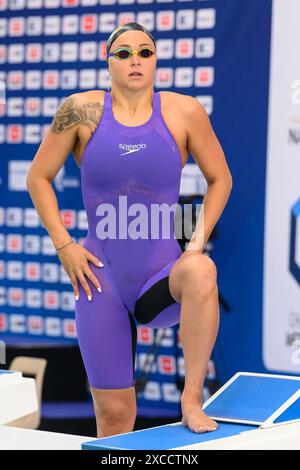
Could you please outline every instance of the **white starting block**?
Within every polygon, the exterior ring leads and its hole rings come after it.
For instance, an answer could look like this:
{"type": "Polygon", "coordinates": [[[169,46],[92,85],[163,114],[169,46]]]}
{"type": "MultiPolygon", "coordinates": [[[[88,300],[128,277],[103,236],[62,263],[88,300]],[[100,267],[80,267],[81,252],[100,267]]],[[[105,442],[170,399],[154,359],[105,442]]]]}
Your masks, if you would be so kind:
{"type": "Polygon", "coordinates": [[[35,380],[31,378],[24,378],[21,372],[17,372],[4,370],[0,370],[0,425],[2,425],[32,413],[38,410],[38,404],[35,384],[35,380]]]}
{"type": "Polygon", "coordinates": [[[195,433],[191,431],[180,422],[113,436],[82,443],[82,449],[89,450],[185,450],[229,448],[287,448],[300,449],[300,377],[290,376],[241,372],[236,374],[210,398],[204,403],[203,408],[208,416],[217,421],[219,426],[216,431],[202,433],[195,433]]]}

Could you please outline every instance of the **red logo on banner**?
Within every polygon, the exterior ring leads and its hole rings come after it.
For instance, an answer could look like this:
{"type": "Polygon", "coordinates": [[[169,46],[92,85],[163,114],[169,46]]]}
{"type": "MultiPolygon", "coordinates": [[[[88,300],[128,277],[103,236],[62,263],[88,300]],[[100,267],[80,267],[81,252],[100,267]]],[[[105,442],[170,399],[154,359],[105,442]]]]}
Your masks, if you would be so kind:
{"type": "Polygon", "coordinates": [[[0,61],[3,62],[4,62],[4,61],[6,58],[6,50],[5,46],[0,46],[0,61]]]}
{"type": "Polygon", "coordinates": [[[58,292],[54,291],[55,292],[46,292],[44,293],[45,297],[45,308],[58,308],[58,292]]]}
{"type": "Polygon", "coordinates": [[[32,46],[28,46],[27,54],[27,58],[28,62],[33,62],[40,61],[41,57],[41,48],[34,45],[30,45],[32,46]]]}
{"type": "Polygon", "coordinates": [[[42,317],[38,316],[32,316],[28,318],[28,330],[31,332],[38,333],[42,333],[43,328],[42,317]]]}
{"type": "Polygon", "coordinates": [[[141,344],[145,344],[149,345],[153,343],[153,334],[150,328],[144,327],[138,327],[138,343],[141,344]]]}
{"type": "Polygon", "coordinates": [[[23,80],[24,76],[22,71],[17,71],[9,74],[8,81],[8,85],[15,88],[16,87],[24,86],[23,85],[23,80]]]}
{"type": "Polygon", "coordinates": [[[60,210],[62,220],[66,228],[74,228],[75,226],[75,211],[71,210],[62,210],[61,212],[60,210]]]}
{"type": "Polygon", "coordinates": [[[178,53],[180,57],[184,56],[190,53],[191,51],[191,43],[189,41],[183,42],[183,40],[180,44],[179,48],[178,53]]]}
{"type": "Polygon", "coordinates": [[[26,280],[38,280],[40,277],[40,267],[39,263],[26,263],[26,280]]]}
{"type": "Polygon", "coordinates": [[[22,248],[21,240],[21,236],[19,235],[11,235],[8,239],[8,245],[7,245],[9,253],[10,252],[20,252],[22,248]]]}
{"type": "Polygon", "coordinates": [[[159,16],[159,25],[164,27],[165,28],[170,28],[170,27],[172,24],[172,20],[173,16],[169,13],[161,13],[159,16]]]}
{"type": "Polygon", "coordinates": [[[11,21],[10,26],[10,30],[12,35],[19,35],[23,34],[24,20],[23,18],[13,18],[11,21]]]}
{"type": "Polygon", "coordinates": [[[209,79],[209,75],[210,76],[207,70],[202,70],[199,74],[199,81],[202,83],[207,83],[209,79]]]}
{"type": "Polygon", "coordinates": [[[40,109],[40,99],[38,98],[28,98],[26,102],[26,111],[29,113],[38,113],[40,109]]]}
{"type": "Polygon", "coordinates": [[[67,337],[76,337],[76,332],[75,321],[71,319],[67,319],[69,320],[64,320],[64,336],[67,337]]]}
{"type": "Polygon", "coordinates": [[[0,331],[6,331],[7,329],[7,318],[6,314],[4,314],[0,313],[0,331]]]}
{"type": "Polygon", "coordinates": [[[76,7],[78,6],[79,2],[78,0],[63,0],[63,7],[76,7]]]}
{"type": "Polygon", "coordinates": [[[91,33],[95,32],[96,30],[96,15],[87,15],[82,18],[82,32],[91,33]]]}
{"type": "Polygon", "coordinates": [[[22,126],[18,124],[14,125],[12,125],[8,126],[8,134],[7,138],[8,142],[12,143],[16,143],[21,142],[22,138],[22,126]]]}
{"type": "Polygon", "coordinates": [[[196,85],[199,86],[211,86],[213,85],[214,75],[214,71],[213,67],[198,67],[196,70],[196,85]]]}
{"type": "Polygon", "coordinates": [[[0,261],[0,278],[3,278],[5,273],[4,262],[2,261],[0,261]]]}
{"type": "Polygon", "coordinates": [[[56,71],[46,71],[44,75],[44,85],[48,88],[58,88],[58,72],[56,71]]]}
{"type": "Polygon", "coordinates": [[[174,374],[175,370],[174,358],[171,356],[160,356],[159,359],[159,367],[161,372],[167,374],[174,374]]]}
{"type": "Polygon", "coordinates": [[[15,302],[19,303],[23,301],[24,299],[24,294],[23,289],[13,288],[11,288],[8,295],[9,301],[15,303],[15,302]]]}
{"type": "Polygon", "coordinates": [[[107,55],[107,46],[105,41],[102,41],[99,45],[99,54],[98,58],[101,59],[106,59],[107,55]]]}

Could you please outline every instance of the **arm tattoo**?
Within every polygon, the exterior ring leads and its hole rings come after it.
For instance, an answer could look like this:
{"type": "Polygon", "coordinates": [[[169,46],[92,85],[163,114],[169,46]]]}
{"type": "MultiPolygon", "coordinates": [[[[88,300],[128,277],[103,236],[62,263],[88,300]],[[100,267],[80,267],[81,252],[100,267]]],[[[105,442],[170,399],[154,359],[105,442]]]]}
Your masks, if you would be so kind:
{"type": "Polygon", "coordinates": [[[95,103],[89,103],[78,105],[75,101],[75,97],[69,97],[63,102],[61,106],[56,113],[53,120],[51,124],[51,128],[54,133],[61,133],[80,123],[93,131],[93,130],[98,124],[103,111],[103,105],[97,102],[95,103]]]}

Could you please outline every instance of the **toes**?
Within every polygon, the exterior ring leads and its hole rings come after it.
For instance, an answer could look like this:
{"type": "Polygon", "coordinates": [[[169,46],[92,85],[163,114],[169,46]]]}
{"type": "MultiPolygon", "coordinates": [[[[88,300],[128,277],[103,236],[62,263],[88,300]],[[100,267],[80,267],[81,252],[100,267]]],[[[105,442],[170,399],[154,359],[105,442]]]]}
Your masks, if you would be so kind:
{"type": "Polygon", "coordinates": [[[195,431],[197,433],[205,433],[206,431],[205,427],[203,426],[198,427],[195,431]]]}
{"type": "MultiPolygon", "coordinates": [[[[205,426],[201,425],[203,426],[198,426],[194,427],[190,426],[189,428],[192,432],[199,433],[211,432],[217,430],[218,428],[218,426],[205,426]]],[[[182,424],[186,427],[188,427],[187,423],[183,421],[182,420],[182,424]]]]}
{"type": "Polygon", "coordinates": [[[183,426],[189,428],[192,432],[199,433],[211,432],[216,430],[218,429],[218,425],[212,425],[214,424],[206,425],[198,425],[198,426],[194,424],[194,426],[192,426],[190,422],[189,426],[183,417],[181,422],[183,426]]]}
{"type": "Polygon", "coordinates": [[[195,432],[200,433],[211,432],[216,430],[218,428],[216,427],[209,427],[201,426],[197,428],[196,428],[195,432]]]}

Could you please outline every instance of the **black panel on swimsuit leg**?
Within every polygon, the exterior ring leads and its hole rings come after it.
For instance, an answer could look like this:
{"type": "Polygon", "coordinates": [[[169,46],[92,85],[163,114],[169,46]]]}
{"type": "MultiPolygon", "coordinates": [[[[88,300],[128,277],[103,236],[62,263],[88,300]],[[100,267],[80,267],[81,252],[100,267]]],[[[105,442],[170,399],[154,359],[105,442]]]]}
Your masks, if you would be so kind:
{"type": "Polygon", "coordinates": [[[169,275],[156,283],[150,288],[137,300],[135,305],[134,316],[137,321],[143,324],[149,323],[166,308],[176,302],[174,298],[171,295],[169,288],[169,275]]]}
{"type": "Polygon", "coordinates": [[[130,322],[132,339],[132,361],[133,377],[132,386],[134,386],[135,374],[135,356],[136,352],[137,336],[137,327],[134,319],[130,313],[128,311],[128,314],[130,322]]]}

